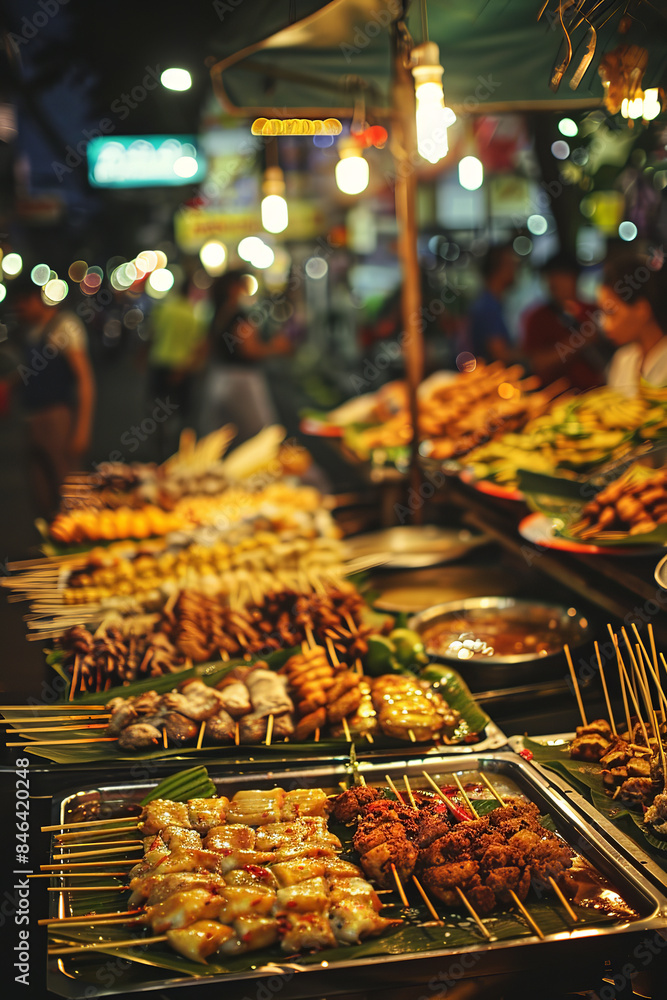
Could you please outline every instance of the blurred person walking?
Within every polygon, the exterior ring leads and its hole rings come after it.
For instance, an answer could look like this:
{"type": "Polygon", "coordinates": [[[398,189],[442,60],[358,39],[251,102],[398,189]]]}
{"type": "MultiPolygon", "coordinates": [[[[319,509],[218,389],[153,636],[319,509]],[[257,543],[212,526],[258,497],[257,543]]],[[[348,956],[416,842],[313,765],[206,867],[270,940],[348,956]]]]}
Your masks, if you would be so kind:
{"type": "Polygon", "coordinates": [[[284,333],[279,333],[269,341],[263,341],[258,325],[244,312],[244,301],[249,295],[248,277],[240,271],[231,270],[224,273],[214,284],[212,292],[214,312],[209,333],[209,358],[202,417],[202,433],[209,433],[227,422],[234,423],[238,432],[234,442],[236,446],[256,434],[264,427],[277,422],[277,417],[262,363],[266,359],[289,355],[292,351],[292,343],[284,333]]]}
{"type": "Polygon", "coordinates": [[[515,282],[518,264],[518,257],[510,244],[494,246],[490,248],[482,262],[481,268],[485,288],[472,303],[469,310],[469,348],[475,356],[489,362],[500,361],[506,364],[516,359],[516,353],[504,314],[503,303],[506,294],[515,282]]]}
{"type": "Polygon", "coordinates": [[[598,293],[598,302],[602,311],[601,323],[604,334],[617,347],[607,371],[607,384],[630,396],[637,395],[643,382],[651,387],[667,387],[667,276],[662,255],[619,254],[610,258],[605,265],[602,283],[598,293]]]}
{"type": "Polygon", "coordinates": [[[26,417],[29,470],[35,505],[40,516],[51,516],[59,506],[61,485],[67,474],[80,467],[90,444],[95,398],[95,382],[88,355],[86,329],[77,314],[44,303],[40,289],[26,278],[14,291],[14,309],[19,326],[17,349],[21,360],[11,378],[12,384],[18,388],[26,417]]]}
{"type": "MultiPolygon", "coordinates": [[[[175,408],[174,415],[176,423],[183,428],[191,418],[193,389],[196,373],[201,368],[206,356],[206,325],[196,304],[188,297],[189,281],[184,279],[181,285],[155,306],[150,316],[151,337],[148,358],[150,375],[149,388],[154,403],[160,400],[175,408]]],[[[170,449],[166,447],[167,423],[159,423],[157,432],[159,456],[161,461],[165,459],[170,449]]]]}
{"type": "Polygon", "coordinates": [[[529,360],[532,370],[545,386],[565,376],[573,387],[584,390],[602,384],[604,380],[605,359],[600,348],[600,340],[594,305],[580,300],[577,293],[579,267],[575,260],[565,253],[559,253],[550,258],[541,268],[541,274],[546,284],[548,295],[547,301],[526,310],[520,318],[522,329],[520,340],[522,350],[529,360]]]}

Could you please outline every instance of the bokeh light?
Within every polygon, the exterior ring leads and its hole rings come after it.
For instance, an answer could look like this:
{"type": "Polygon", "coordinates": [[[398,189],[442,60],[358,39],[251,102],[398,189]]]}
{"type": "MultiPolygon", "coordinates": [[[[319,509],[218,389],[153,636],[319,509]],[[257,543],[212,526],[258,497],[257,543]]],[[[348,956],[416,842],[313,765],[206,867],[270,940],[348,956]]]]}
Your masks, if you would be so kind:
{"type": "Polygon", "coordinates": [[[521,256],[528,256],[531,252],[533,247],[533,243],[528,237],[522,236],[517,236],[513,242],[513,248],[515,252],[521,256]]]}
{"type": "Polygon", "coordinates": [[[51,270],[47,264],[38,264],[33,267],[31,271],[31,279],[37,286],[42,287],[49,281],[51,274],[51,270]]]}
{"type": "Polygon", "coordinates": [[[169,269],[163,268],[158,268],[152,272],[147,282],[154,291],[162,292],[166,293],[174,286],[174,274],[169,269]]]}
{"type": "Polygon", "coordinates": [[[637,237],[638,231],[637,227],[633,222],[626,220],[619,223],[618,234],[622,240],[630,242],[637,237]]]}
{"type": "Polygon", "coordinates": [[[530,232],[535,235],[542,235],[546,233],[548,228],[548,224],[546,218],[543,216],[538,214],[530,215],[527,221],[527,227],[530,232]]]}
{"type": "Polygon", "coordinates": [[[227,255],[225,246],[220,242],[216,240],[210,240],[201,247],[199,254],[200,259],[203,266],[209,274],[216,275],[222,272],[226,263],[227,255]]]}
{"type": "Polygon", "coordinates": [[[6,277],[13,278],[19,275],[23,268],[23,261],[21,255],[15,252],[8,253],[10,254],[5,255],[2,261],[2,269],[6,277]]]}
{"type": "Polygon", "coordinates": [[[563,136],[570,137],[577,137],[579,130],[577,124],[573,119],[567,117],[560,120],[558,124],[558,130],[563,136]]]}
{"type": "Polygon", "coordinates": [[[173,164],[173,172],[179,177],[186,179],[194,176],[198,170],[198,163],[195,157],[186,155],[177,158],[173,164]]]}
{"type": "Polygon", "coordinates": [[[323,258],[318,256],[314,256],[307,261],[305,265],[305,271],[309,278],[316,280],[324,278],[328,271],[328,266],[327,261],[323,258]]]}
{"type": "Polygon", "coordinates": [[[237,250],[238,256],[243,260],[250,262],[252,259],[255,252],[265,244],[263,242],[259,237],[251,236],[243,238],[239,243],[237,250]]]}
{"type": "Polygon", "coordinates": [[[68,275],[71,280],[76,283],[81,283],[86,276],[88,269],[87,263],[83,260],[77,260],[71,264],[68,270],[68,275]]]}
{"type": "Polygon", "coordinates": [[[567,159],[570,154],[570,147],[568,143],[563,140],[556,140],[551,146],[551,151],[554,157],[561,160],[567,159]]]}
{"type": "Polygon", "coordinates": [[[47,305],[56,305],[64,300],[68,292],[68,285],[63,279],[55,278],[48,281],[42,289],[42,298],[47,305]]]}
{"type": "Polygon", "coordinates": [[[192,78],[190,72],[185,69],[176,67],[170,67],[162,72],[160,79],[163,86],[167,89],[175,91],[185,91],[191,88],[192,84],[192,78]]]}

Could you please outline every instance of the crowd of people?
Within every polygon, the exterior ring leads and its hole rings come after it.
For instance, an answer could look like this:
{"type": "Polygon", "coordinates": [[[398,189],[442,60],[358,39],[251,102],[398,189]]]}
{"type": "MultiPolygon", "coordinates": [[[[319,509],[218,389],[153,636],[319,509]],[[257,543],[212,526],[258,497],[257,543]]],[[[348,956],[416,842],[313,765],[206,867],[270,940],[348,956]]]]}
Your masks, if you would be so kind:
{"type": "MultiPolygon", "coordinates": [[[[580,269],[574,259],[561,252],[542,265],[543,298],[521,314],[517,329],[512,329],[506,310],[507,295],[514,284],[520,260],[510,245],[492,247],[481,265],[482,288],[467,310],[461,347],[485,361],[520,362],[545,384],[563,378],[574,388],[584,390],[606,382],[625,393],[635,394],[642,383],[667,386],[667,284],[662,258],[629,253],[611,256],[604,268],[596,302],[583,301],[578,291],[580,269]]],[[[231,269],[215,280],[209,292],[208,320],[203,319],[188,280],[184,280],[151,310],[146,358],[148,394],[153,398],[170,397],[178,425],[194,425],[203,434],[231,421],[238,428],[238,444],[278,419],[264,365],[267,359],[290,357],[295,349],[294,339],[283,329],[268,337],[253,318],[247,274],[231,269]]],[[[39,513],[53,511],[64,475],[85,463],[95,410],[95,382],[89,358],[86,326],[74,311],[45,304],[39,288],[29,280],[17,280],[9,302],[16,324],[10,364],[5,351],[0,379],[4,391],[17,394],[24,414],[32,486],[39,513]]],[[[396,302],[389,321],[381,321],[382,335],[401,321],[396,302]]],[[[165,457],[165,422],[156,438],[156,459],[165,457]]]]}

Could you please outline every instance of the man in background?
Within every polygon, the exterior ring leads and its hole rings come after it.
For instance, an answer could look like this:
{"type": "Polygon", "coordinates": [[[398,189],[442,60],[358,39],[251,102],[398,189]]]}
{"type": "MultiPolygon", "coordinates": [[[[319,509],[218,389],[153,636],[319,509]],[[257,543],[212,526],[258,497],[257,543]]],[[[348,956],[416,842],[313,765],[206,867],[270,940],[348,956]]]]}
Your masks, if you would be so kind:
{"type": "Polygon", "coordinates": [[[541,269],[548,296],[547,301],[526,311],[521,318],[521,347],[530,362],[531,369],[546,385],[564,376],[573,387],[584,390],[604,383],[604,358],[600,350],[600,340],[593,305],[580,300],[577,291],[579,269],[576,261],[564,253],[558,253],[548,260],[541,269]]]}
{"type": "Polygon", "coordinates": [[[511,363],[515,355],[503,308],[503,300],[515,281],[518,263],[518,258],[511,245],[498,245],[490,248],[482,263],[482,274],[484,281],[484,289],[471,305],[469,312],[469,348],[476,357],[488,362],[500,361],[506,364],[511,363]]]}

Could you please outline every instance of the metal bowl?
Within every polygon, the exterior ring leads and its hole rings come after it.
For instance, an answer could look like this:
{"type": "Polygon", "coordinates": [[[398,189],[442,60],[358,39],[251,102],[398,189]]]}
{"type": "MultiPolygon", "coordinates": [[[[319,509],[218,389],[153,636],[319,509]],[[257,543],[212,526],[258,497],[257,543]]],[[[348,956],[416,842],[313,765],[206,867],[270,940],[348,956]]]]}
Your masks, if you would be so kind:
{"type": "Polygon", "coordinates": [[[493,616],[493,624],[499,635],[516,625],[543,632],[554,638],[554,648],[549,650],[497,654],[486,649],[475,648],[473,640],[461,641],[461,645],[449,652],[428,643],[428,639],[424,640],[427,653],[434,659],[456,664],[457,668],[477,690],[512,683],[532,677],[535,668],[540,668],[540,678],[554,668],[561,669],[562,649],[565,643],[574,651],[591,641],[594,631],[587,619],[573,607],[509,597],[494,596],[468,599],[433,606],[412,617],[408,626],[423,636],[434,625],[452,623],[452,640],[463,633],[475,634],[475,619],[479,621],[479,638],[490,637],[488,621],[490,612],[493,616]],[[463,618],[468,628],[461,628],[463,618]]]}

